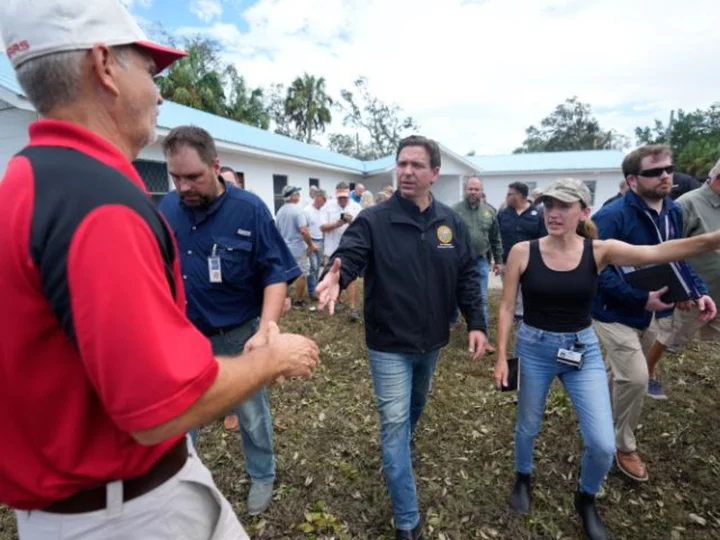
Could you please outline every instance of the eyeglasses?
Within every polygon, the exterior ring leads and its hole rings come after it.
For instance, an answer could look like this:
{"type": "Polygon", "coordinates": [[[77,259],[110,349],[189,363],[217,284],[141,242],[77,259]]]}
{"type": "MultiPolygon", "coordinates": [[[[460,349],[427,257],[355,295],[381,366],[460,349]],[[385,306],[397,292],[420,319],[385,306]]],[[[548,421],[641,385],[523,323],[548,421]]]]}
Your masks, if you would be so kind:
{"type": "Polygon", "coordinates": [[[661,176],[663,173],[667,173],[668,175],[673,174],[674,170],[674,165],[670,165],[665,167],[660,167],[643,170],[638,173],[638,176],[653,178],[661,176]]]}

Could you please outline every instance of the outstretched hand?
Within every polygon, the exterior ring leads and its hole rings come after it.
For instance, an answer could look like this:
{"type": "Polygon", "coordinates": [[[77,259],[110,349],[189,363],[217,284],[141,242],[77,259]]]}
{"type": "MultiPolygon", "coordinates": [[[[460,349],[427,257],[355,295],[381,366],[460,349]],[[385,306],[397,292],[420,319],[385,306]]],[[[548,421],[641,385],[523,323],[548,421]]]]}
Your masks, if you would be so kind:
{"type": "Polygon", "coordinates": [[[321,311],[327,306],[329,315],[334,315],[335,305],[340,293],[340,277],[341,259],[335,258],[330,270],[316,287],[316,295],[318,299],[317,309],[321,311]]]}

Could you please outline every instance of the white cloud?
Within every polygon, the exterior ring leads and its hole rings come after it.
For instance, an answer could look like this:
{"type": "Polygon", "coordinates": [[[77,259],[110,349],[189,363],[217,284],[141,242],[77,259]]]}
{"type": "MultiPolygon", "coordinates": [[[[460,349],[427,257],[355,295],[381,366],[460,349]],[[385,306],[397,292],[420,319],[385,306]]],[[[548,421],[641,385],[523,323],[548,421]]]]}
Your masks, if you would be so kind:
{"type": "Polygon", "coordinates": [[[202,21],[206,23],[212,22],[212,21],[221,17],[223,13],[223,8],[221,0],[191,0],[188,7],[191,13],[197,16],[202,21]]]}
{"type": "Polygon", "coordinates": [[[510,152],[522,143],[525,127],[538,122],[566,98],[575,95],[604,112],[596,114],[606,128],[615,128],[631,136],[636,125],[650,124],[655,117],[667,119],[670,109],[706,107],[716,100],[720,77],[715,67],[720,38],[712,26],[720,16],[720,3],[715,0],[526,0],[445,0],[444,4],[433,0],[261,0],[243,14],[249,30],[243,34],[231,21],[217,22],[208,31],[227,46],[227,56],[254,86],[289,81],[304,71],[325,77],[330,91],[336,96],[360,74],[368,76],[373,93],[385,101],[398,103],[421,123],[422,133],[432,136],[459,153],[473,149],[480,153],[510,152]]]}
{"type": "Polygon", "coordinates": [[[133,6],[137,6],[145,8],[149,8],[152,6],[153,0],[120,0],[120,2],[126,6],[129,10],[133,8],[133,6]]]}

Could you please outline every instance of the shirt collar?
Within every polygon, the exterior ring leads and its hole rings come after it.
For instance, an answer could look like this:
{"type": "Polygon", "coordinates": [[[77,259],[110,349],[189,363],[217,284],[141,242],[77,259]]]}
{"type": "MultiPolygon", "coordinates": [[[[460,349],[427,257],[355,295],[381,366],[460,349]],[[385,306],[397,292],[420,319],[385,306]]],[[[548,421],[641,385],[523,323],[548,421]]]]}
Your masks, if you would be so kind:
{"type": "Polygon", "coordinates": [[[407,199],[403,198],[398,190],[393,196],[396,197],[401,207],[413,217],[418,216],[431,217],[435,216],[435,201],[433,196],[429,193],[430,201],[430,205],[425,210],[421,212],[419,207],[413,202],[407,199]]]}
{"type": "Polygon", "coordinates": [[[673,202],[672,198],[669,195],[664,198],[661,210],[659,214],[654,210],[650,208],[644,200],[632,190],[628,190],[624,197],[631,205],[635,206],[644,212],[649,212],[659,217],[665,214],[670,209],[673,202]]]}
{"type": "Polygon", "coordinates": [[[230,186],[227,186],[221,176],[219,179],[225,188],[222,193],[206,208],[199,209],[186,206],[180,197],[178,197],[178,204],[193,216],[196,223],[200,223],[209,216],[217,212],[227,198],[227,196],[230,186]]]}
{"type": "Polygon", "coordinates": [[[711,188],[709,183],[707,182],[702,185],[700,189],[702,193],[708,200],[713,207],[716,208],[720,207],[720,196],[711,188]]]}
{"type": "Polygon", "coordinates": [[[41,119],[30,124],[29,129],[30,141],[28,146],[50,146],[71,148],[89,156],[118,171],[123,174],[146,193],[148,193],[144,183],[137,171],[130,161],[111,143],[97,134],[79,125],[66,121],[50,119],[41,119]]]}

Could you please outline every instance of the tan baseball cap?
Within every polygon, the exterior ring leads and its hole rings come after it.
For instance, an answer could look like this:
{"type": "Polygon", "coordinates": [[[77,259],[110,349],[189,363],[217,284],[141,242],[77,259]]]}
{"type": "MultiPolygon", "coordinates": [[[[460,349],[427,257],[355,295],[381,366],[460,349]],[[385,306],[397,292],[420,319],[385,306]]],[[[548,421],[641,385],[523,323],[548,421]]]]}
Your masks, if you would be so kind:
{"type": "Polygon", "coordinates": [[[6,46],[6,52],[14,68],[31,59],[58,52],[90,49],[97,43],[104,43],[110,46],[135,45],[143,50],[154,60],[158,73],[188,53],[149,41],[143,31],[129,12],[119,0],[3,0],[0,4],[0,34],[6,46]]]}
{"type": "Polygon", "coordinates": [[[535,202],[539,202],[546,198],[550,198],[558,200],[565,203],[580,202],[587,207],[591,206],[591,194],[584,182],[573,178],[562,178],[555,181],[545,190],[540,195],[535,202]]]}

